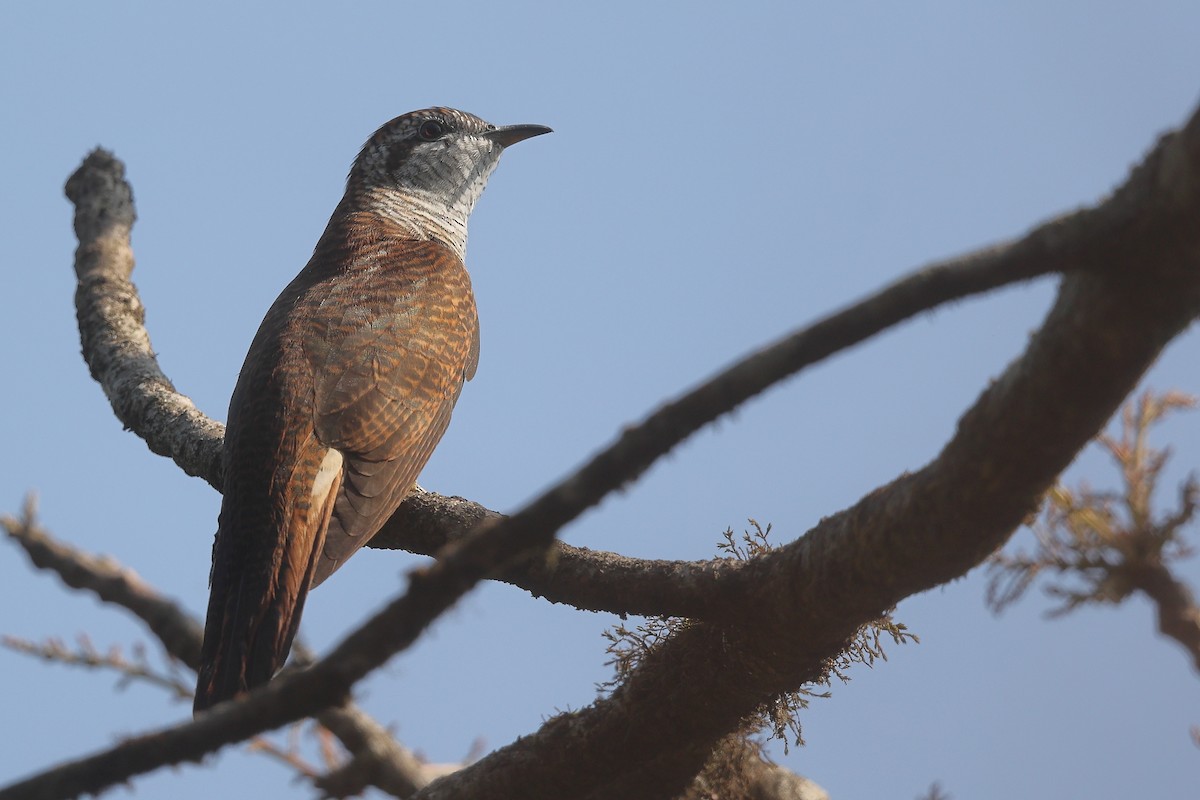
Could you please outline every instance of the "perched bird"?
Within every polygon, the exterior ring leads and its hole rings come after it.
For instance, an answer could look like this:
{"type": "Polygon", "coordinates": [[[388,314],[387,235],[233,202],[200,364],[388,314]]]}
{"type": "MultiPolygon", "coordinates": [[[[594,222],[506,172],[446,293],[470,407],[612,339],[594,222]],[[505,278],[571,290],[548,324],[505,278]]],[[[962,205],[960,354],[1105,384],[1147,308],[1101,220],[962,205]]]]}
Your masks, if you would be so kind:
{"type": "Polygon", "coordinates": [[[320,583],[378,531],[407,495],[444,432],[465,381],[473,378],[478,360],[479,332],[474,296],[464,262],[468,218],[504,148],[551,130],[539,125],[494,126],[470,114],[447,108],[433,108],[405,114],[384,125],[369,138],[352,166],[345,191],[307,265],[273,303],[252,342],[230,403],[224,450],[224,492],[214,550],[210,594],[195,703],[196,713],[269,681],[289,652],[309,589],[320,583]]]}

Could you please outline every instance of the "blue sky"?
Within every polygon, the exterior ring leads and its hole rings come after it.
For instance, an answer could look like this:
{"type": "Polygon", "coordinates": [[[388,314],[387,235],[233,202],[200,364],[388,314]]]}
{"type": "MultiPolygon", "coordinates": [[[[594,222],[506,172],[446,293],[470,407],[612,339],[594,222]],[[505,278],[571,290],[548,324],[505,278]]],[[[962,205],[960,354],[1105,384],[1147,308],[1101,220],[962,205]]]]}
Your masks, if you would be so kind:
{"type": "MultiPolygon", "coordinates": [[[[0,325],[6,380],[0,425],[9,456],[0,463],[0,508],[15,512],[26,490],[39,492],[45,525],[88,551],[111,553],[195,612],[202,609],[219,497],[122,431],[81,360],[74,322],[71,213],[61,185],[90,148],[103,144],[126,162],[138,204],[136,278],[161,366],[201,409],[221,420],[246,347],[268,304],[308,258],[361,142],[387,118],[435,103],[460,107],[496,123],[537,122],[556,130],[508,153],[473,216],[468,255],[482,320],[482,361],[421,484],[510,511],[657,405],[740,355],[929,261],[1020,234],[1040,219],[1101,199],[1165,130],[1182,122],[1200,98],[1200,5],[1190,2],[918,3],[560,4],[512,1],[492,4],[8,4],[0,13],[0,95],[5,111],[0,233],[9,292],[0,325]]],[[[980,573],[902,603],[896,616],[923,638],[814,703],[803,719],[808,745],[777,756],[839,797],[913,797],[937,780],[956,797],[1196,797],[1200,757],[1187,728],[1200,723],[1200,685],[1179,648],[1155,635],[1151,608],[1141,600],[1048,623],[1037,595],[998,619],[985,610],[980,573]]],[[[1051,301],[1054,281],[1044,280],[926,314],[771,391],[691,440],[635,485],[563,531],[569,543],[650,558],[713,556],[721,531],[755,517],[786,542],[879,484],[936,456],[964,407],[1019,351],[1051,301]]],[[[586,705],[607,673],[600,631],[614,619],[550,606],[506,586],[476,590],[415,646],[362,686],[363,704],[434,761],[460,760],[478,738],[492,748],[534,729],[553,712],[586,705]]],[[[47,665],[0,650],[6,716],[24,727],[0,752],[0,783],[190,713],[148,686],[115,691],[112,676],[47,665]]],[[[0,555],[0,632],[35,639],[87,632],[100,648],[146,639],[136,621],[62,588],[7,544],[0,555]]],[[[319,650],[394,593],[414,559],[365,550],[309,600],[304,635],[319,650]]],[[[226,751],[211,769],[189,767],[138,781],[141,796],[304,795],[287,770],[256,756],[226,751]]],[[[1147,382],[1199,393],[1200,340],[1194,330],[1171,345],[1147,382]]],[[[1200,458],[1200,413],[1161,427],[1176,449],[1169,490],[1200,458]]],[[[1084,454],[1070,475],[1106,485],[1113,474],[1096,451],[1084,454]]],[[[1194,561],[1181,572],[1200,585],[1194,561]]]]}

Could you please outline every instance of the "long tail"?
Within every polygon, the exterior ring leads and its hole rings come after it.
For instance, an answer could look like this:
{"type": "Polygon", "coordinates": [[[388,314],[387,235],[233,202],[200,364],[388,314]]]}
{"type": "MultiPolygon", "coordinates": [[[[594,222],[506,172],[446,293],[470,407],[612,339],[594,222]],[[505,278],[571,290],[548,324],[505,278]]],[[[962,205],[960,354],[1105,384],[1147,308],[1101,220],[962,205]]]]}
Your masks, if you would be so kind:
{"type": "Polygon", "coordinates": [[[211,587],[194,707],[195,714],[268,682],[285,661],[297,629],[341,480],[342,457],[336,450],[327,450],[310,439],[281,490],[261,499],[245,497],[242,490],[227,484],[214,551],[211,587]]]}

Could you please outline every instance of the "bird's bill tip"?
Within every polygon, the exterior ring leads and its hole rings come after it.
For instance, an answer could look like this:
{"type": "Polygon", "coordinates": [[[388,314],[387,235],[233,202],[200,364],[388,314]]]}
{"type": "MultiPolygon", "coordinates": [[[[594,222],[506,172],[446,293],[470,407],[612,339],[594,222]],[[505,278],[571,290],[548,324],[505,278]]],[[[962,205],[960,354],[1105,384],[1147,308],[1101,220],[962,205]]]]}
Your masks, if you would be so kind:
{"type": "Polygon", "coordinates": [[[517,124],[498,127],[485,133],[484,136],[499,144],[504,148],[523,140],[552,132],[552,129],[546,126],[533,124],[517,124]]]}

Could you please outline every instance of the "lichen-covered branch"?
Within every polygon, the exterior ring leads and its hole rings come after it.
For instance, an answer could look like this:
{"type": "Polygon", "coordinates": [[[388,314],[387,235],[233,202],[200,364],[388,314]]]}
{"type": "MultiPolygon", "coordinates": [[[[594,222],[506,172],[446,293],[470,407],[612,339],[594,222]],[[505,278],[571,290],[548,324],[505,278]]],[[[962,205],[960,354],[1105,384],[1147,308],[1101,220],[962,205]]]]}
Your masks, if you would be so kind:
{"type": "Polygon", "coordinates": [[[131,187],[125,180],[123,164],[106,151],[97,148],[68,180],[65,193],[75,206],[74,226],[79,243],[74,261],[77,278],[76,305],[83,354],[94,378],[101,384],[120,422],[143,438],[153,452],[173,458],[187,474],[202,477],[217,486],[223,427],[202,414],[187,397],[179,393],[158,366],[144,323],[145,310],[130,277],[135,264],[129,235],[136,217],[131,187]]]}

